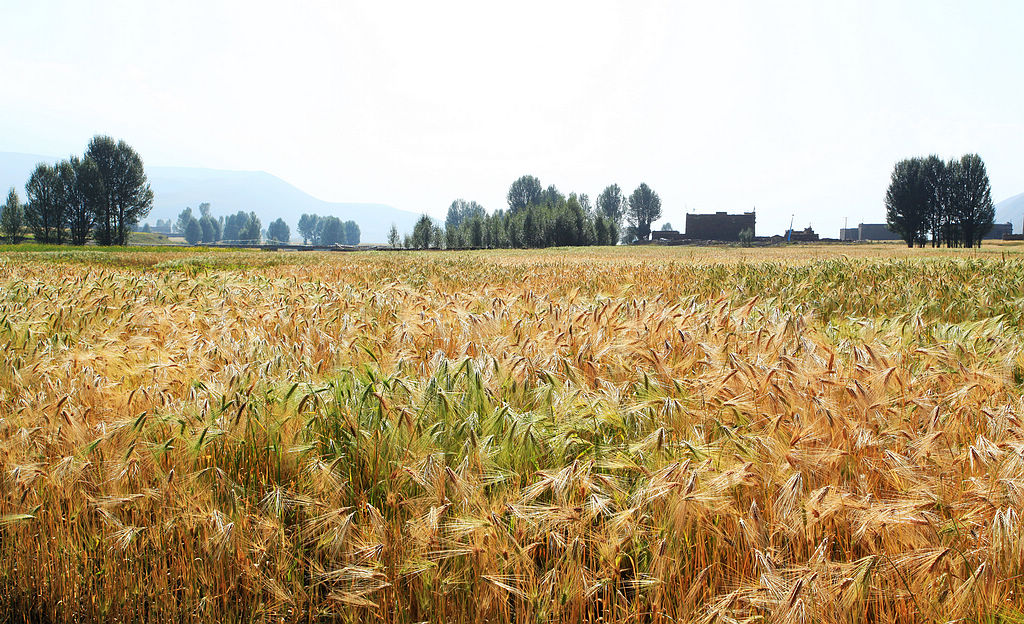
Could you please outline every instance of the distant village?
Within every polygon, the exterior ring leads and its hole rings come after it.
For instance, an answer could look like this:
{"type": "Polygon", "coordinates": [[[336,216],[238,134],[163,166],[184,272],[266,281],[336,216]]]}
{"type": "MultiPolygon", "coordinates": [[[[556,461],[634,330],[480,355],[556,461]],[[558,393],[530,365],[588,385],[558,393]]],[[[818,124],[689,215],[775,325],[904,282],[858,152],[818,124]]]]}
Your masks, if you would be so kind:
{"type": "MultiPolygon", "coordinates": [[[[719,212],[707,214],[687,214],[683,233],[673,229],[652,231],[651,243],[670,244],[690,244],[698,242],[826,242],[891,241],[901,240],[901,236],[892,230],[884,223],[862,223],[854,228],[840,228],[838,238],[822,237],[810,227],[800,230],[787,229],[784,233],[770,236],[754,236],[756,221],[756,213],[752,211],[738,214],[719,212]]],[[[1024,240],[1024,234],[1014,234],[1012,223],[994,223],[992,228],[983,238],[987,240],[1024,240]]]]}

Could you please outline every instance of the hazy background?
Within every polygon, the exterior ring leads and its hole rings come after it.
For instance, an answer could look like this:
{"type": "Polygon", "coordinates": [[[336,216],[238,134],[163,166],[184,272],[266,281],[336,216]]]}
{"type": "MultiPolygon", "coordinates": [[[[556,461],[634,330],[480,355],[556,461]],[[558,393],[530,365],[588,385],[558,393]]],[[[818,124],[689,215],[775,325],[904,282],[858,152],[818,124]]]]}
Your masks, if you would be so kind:
{"type": "Polygon", "coordinates": [[[795,214],[795,224],[834,238],[844,221],[884,221],[882,198],[895,160],[933,152],[945,158],[976,151],[987,162],[996,201],[1024,192],[1024,79],[1024,2],[515,2],[499,7],[483,2],[204,2],[2,2],[0,49],[0,151],[61,156],[80,152],[96,132],[127,140],[150,165],[266,171],[325,201],[379,203],[443,218],[449,202],[458,197],[479,201],[489,210],[503,208],[509,183],[526,173],[567,192],[597,193],[615,181],[628,193],[643,180],[661,195],[665,218],[681,229],[686,211],[758,210],[758,235],[781,232],[795,214]]]}

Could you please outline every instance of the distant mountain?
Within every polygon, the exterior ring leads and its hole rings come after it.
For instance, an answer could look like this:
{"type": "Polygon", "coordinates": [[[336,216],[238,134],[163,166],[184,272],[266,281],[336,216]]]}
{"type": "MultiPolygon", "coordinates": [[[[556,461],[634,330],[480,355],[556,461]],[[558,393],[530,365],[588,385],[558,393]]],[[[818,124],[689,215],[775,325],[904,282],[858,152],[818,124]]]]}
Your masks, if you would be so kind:
{"type": "MultiPolygon", "coordinates": [[[[282,218],[290,225],[293,239],[299,238],[296,223],[303,212],[355,221],[360,226],[362,243],[384,243],[393,222],[403,234],[411,231],[419,215],[381,204],[361,203],[334,203],[317,199],[275,176],[264,172],[171,167],[147,167],[146,171],[155,195],[153,209],[146,220],[152,224],[158,219],[174,219],[186,207],[191,207],[195,213],[200,202],[209,202],[214,216],[233,214],[239,210],[255,212],[265,228],[271,221],[282,218]]],[[[15,186],[24,201],[24,185],[33,168],[40,162],[56,163],[56,158],[27,154],[0,152],[0,188],[5,198],[8,187],[15,186]]]]}
{"type": "Polygon", "coordinates": [[[996,223],[1004,223],[1008,221],[1013,225],[1014,233],[1024,233],[1024,223],[1021,221],[1024,220],[1024,192],[995,204],[996,215],[995,220],[996,223]]]}
{"type": "Polygon", "coordinates": [[[9,187],[15,187],[23,202],[25,191],[24,187],[31,172],[39,162],[54,163],[57,159],[51,157],[29,154],[5,152],[0,152],[0,183],[5,200],[9,187]]]}

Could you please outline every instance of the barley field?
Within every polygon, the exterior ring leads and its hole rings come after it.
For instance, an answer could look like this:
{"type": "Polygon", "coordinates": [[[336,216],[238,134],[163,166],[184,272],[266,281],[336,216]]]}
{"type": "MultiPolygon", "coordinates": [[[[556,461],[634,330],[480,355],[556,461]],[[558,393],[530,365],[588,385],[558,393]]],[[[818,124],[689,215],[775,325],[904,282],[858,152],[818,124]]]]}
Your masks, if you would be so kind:
{"type": "Polygon", "coordinates": [[[908,250],[892,245],[739,249],[655,248],[480,252],[372,252],[344,254],[117,250],[11,250],[0,257],[0,622],[645,622],[1023,622],[1024,584],[1024,247],[995,245],[978,250],[908,250]]]}

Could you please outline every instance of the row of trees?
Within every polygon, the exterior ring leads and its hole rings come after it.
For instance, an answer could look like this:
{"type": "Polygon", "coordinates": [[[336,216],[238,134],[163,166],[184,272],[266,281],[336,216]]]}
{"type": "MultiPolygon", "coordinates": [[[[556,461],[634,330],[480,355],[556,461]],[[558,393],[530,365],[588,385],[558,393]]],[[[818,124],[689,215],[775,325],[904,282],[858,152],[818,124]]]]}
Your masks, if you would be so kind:
{"type": "MultiPolygon", "coordinates": [[[[628,198],[624,197],[620,187],[616,184],[609,185],[598,195],[595,208],[591,208],[588,196],[584,194],[578,196],[586,212],[595,216],[601,216],[614,223],[616,231],[621,231],[623,242],[630,243],[639,240],[649,240],[651,231],[651,224],[662,216],[660,197],[645,183],[641,183],[628,198]],[[622,228],[624,218],[626,227],[622,228]]],[[[555,203],[561,195],[553,184],[545,189],[535,176],[526,175],[513,182],[507,195],[509,210],[514,213],[533,205],[541,205],[555,203]]]]}
{"type": "Polygon", "coordinates": [[[489,214],[477,202],[457,199],[450,205],[443,228],[426,215],[422,216],[411,233],[401,238],[396,227],[392,227],[388,241],[391,246],[415,248],[527,248],[557,246],[614,245],[621,239],[628,243],[649,238],[651,223],[661,216],[661,199],[647,184],[641,184],[628,199],[624,197],[619,186],[615,184],[605,187],[593,206],[588,195],[572,193],[565,197],[553,184],[545,188],[535,176],[526,175],[513,182],[507,194],[508,210],[499,210],[489,214]],[[622,228],[625,217],[627,228],[622,228]]]}
{"type": "MultiPolygon", "coordinates": [[[[289,226],[281,217],[272,222],[261,233],[261,222],[254,212],[246,213],[242,211],[226,217],[212,217],[209,203],[201,203],[198,218],[189,207],[184,209],[173,224],[169,224],[174,231],[181,233],[189,244],[223,242],[257,243],[262,239],[268,242],[288,243],[292,234],[289,226]]],[[[353,221],[341,221],[338,217],[303,214],[299,220],[298,229],[305,242],[320,245],[359,245],[361,234],[358,224],[353,221]]]]}
{"type": "Polygon", "coordinates": [[[902,160],[895,165],[885,200],[889,228],[900,235],[908,246],[923,246],[930,240],[932,246],[963,247],[980,246],[982,238],[992,229],[995,215],[990,183],[984,162],[977,154],[969,154],[946,162],[933,155],[902,160]]]}
{"type": "MultiPolygon", "coordinates": [[[[210,204],[204,202],[199,205],[199,217],[197,218],[190,207],[185,208],[179,215],[174,225],[175,230],[181,233],[189,244],[224,242],[257,243],[261,240],[261,221],[254,212],[239,211],[231,216],[212,217],[210,204]]],[[[284,242],[288,240],[289,229],[283,220],[279,219],[270,225],[263,238],[284,242]]]]}
{"type": "Polygon", "coordinates": [[[12,188],[0,214],[0,229],[9,242],[18,242],[26,228],[31,232],[36,241],[42,243],[83,245],[91,238],[101,245],[125,245],[134,226],[151,211],[153,195],[140,157],[128,144],[98,134],[89,143],[83,157],[73,156],[55,165],[39,164],[33,171],[25,187],[28,203],[22,204],[16,190],[12,188]]]}
{"type": "Polygon", "coordinates": [[[351,220],[341,221],[337,216],[321,216],[314,214],[302,214],[298,223],[298,232],[303,238],[303,243],[311,243],[315,245],[359,245],[361,237],[361,232],[357,223],[351,220]]]}

